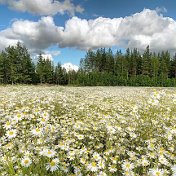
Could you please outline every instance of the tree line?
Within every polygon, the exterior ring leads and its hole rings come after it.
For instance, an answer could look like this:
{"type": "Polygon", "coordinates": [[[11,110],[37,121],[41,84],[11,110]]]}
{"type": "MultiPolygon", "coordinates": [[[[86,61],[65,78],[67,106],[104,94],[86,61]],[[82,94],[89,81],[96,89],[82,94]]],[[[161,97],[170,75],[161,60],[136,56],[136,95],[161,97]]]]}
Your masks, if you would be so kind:
{"type": "Polygon", "coordinates": [[[90,85],[88,86],[97,85],[104,85],[109,86],[107,85],[116,86],[118,85],[123,86],[176,86],[176,54],[172,57],[168,51],[164,51],[157,53],[151,51],[148,45],[142,55],[137,48],[131,50],[128,48],[124,54],[119,49],[114,55],[111,49],[106,50],[104,47],[95,51],[88,51],[85,58],[81,60],[80,67],[80,73],[78,77],[78,84],[83,85],[90,85]]]}
{"type": "Polygon", "coordinates": [[[16,46],[10,46],[0,53],[0,83],[3,84],[35,84],[42,83],[66,85],[69,83],[69,75],[65,69],[61,67],[61,65],[59,62],[55,67],[52,61],[48,58],[49,59],[45,58],[44,59],[40,53],[37,60],[37,63],[34,63],[29,53],[27,48],[19,42],[18,42],[16,46]]]}
{"type": "Polygon", "coordinates": [[[111,49],[100,48],[95,51],[91,50],[88,51],[85,57],[81,59],[80,64],[79,70],[77,72],[73,70],[68,71],[62,67],[60,63],[55,64],[49,59],[41,57],[43,56],[40,53],[35,64],[32,59],[26,47],[18,42],[16,46],[10,46],[0,53],[0,84],[36,84],[41,83],[65,85],[90,86],[176,86],[176,55],[172,56],[170,54],[168,51],[164,51],[157,53],[151,52],[148,45],[145,50],[142,54],[135,48],[131,50],[128,48],[124,54],[119,50],[114,54],[111,49]]]}

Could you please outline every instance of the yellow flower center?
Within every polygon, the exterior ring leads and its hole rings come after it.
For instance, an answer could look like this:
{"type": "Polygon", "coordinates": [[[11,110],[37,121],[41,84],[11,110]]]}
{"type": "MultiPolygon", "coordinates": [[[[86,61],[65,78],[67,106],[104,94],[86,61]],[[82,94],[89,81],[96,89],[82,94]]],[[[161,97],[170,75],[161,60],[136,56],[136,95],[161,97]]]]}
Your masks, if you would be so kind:
{"type": "Polygon", "coordinates": [[[160,176],[160,172],[156,172],[156,176],[160,176]]]}
{"type": "Polygon", "coordinates": [[[127,168],[130,168],[130,164],[128,162],[126,165],[127,168]]]}
{"type": "Polygon", "coordinates": [[[50,151],[46,152],[49,154],[52,154],[52,152],[50,151]]]}
{"type": "Polygon", "coordinates": [[[37,127],[36,132],[40,132],[40,128],[39,130],[37,127]]]}
{"type": "Polygon", "coordinates": [[[24,160],[24,163],[27,164],[29,163],[29,160],[24,160]]]}
{"type": "Polygon", "coordinates": [[[96,163],[94,162],[90,165],[92,165],[92,167],[96,167],[96,163]]]}
{"type": "Polygon", "coordinates": [[[13,135],[14,133],[15,132],[11,131],[10,130],[9,135],[13,135]]]}
{"type": "Polygon", "coordinates": [[[50,163],[51,166],[55,166],[56,164],[56,162],[52,160],[50,163]]]}

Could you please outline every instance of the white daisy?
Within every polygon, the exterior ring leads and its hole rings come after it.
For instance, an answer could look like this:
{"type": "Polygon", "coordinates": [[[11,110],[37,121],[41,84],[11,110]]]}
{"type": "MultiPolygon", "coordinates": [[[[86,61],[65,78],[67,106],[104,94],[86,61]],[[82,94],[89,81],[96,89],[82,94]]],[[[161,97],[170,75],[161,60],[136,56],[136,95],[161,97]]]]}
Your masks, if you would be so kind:
{"type": "Polygon", "coordinates": [[[51,171],[52,172],[56,171],[58,169],[58,165],[59,161],[56,157],[55,159],[52,159],[51,162],[50,162],[46,165],[46,169],[51,171]]]}
{"type": "Polygon", "coordinates": [[[106,176],[108,175],[104,172],[102,171],[97,175],[100,176],[106,176]]]}
{"type": "Polygon", "coordinates": [[[96,152],[93,153],[93,158],[97,161],[101,160],[101,156],[96,152]]]}
{"type": "Polygon", "coordinates": [[[16,137],[17,133],[17,130],[15,129],[11,130],[10,130],[6,132],[6,136],[10,139],[16,137]]]}
{"type": "Polygon", "coordinates": [[[14,116],[14,120],[17,122],[22,120],[24,115],[20,113],[19,113],[14,116]]]}
{"type": "Polygon", "coordinates": [[[31,133],[35,136],[41,136],[42,132],[42,129],[40,128],[35,128],[31,130],[31,133]]]}
{"type": "Polygon", "coordinates": [[[32,162],[30,158],[26,157],[24,157],[21,161],[21,165],[25,167],[29,167],[30,166],[32,162]]]}
{"type": "Polygon", "coordinates": [[[113,173],[117,171],[116,165],[111,165],[108,167],[110,172],[113,173]]]}
{"type": "Polygon", "coordinates": [[[134,167],[134,166],[131,162],[125,161],[122,165],[123,170],[128,171],[132,170],[134,167]]]}
{"type": "Polygon", "coordinates": [[[12,128],[12,124],[11,121],[8,121],[2,126],[6,129],[11,129],[12,128]]]}
{"type": "Polygon", "coordinates": [[[46,149],[42,149],[44,150],[40,151],[40,155],[46,156],[50,158],[54,157],[56,153],[54,150],[46,149]]]}
{"type": "Polygon", "coordinates": [[[164,174],[164,170],[156,168],[153,168],[152,170],[151,168],[149,172],[151,176],[163,176],[164,174]]]}
{"type": "Polygon", "coordinates": [[[99,171],[98,170],[97,163],[95,162],[91,162],[93,163],[88,164],[88,170],[92,171],[93,172],[99,171]]]}

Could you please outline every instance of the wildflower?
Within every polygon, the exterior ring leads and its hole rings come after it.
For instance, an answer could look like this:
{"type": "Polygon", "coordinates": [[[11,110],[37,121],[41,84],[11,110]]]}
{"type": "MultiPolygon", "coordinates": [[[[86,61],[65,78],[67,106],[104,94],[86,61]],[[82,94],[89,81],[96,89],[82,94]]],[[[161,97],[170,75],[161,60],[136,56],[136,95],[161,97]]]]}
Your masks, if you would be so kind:
{"type": "Polygon", "coordinates": [[[78,137],[77,138],[80,140],[84,139],[84,135],[80,134],[76,136],[78,137]]]}
{"type": "Polygon", "coordinates": [[[103,171],[99,172],[98,176],[106,176],[108,175],[104,172],[103,171]]]}
{"type": "Polygon", "coordinates": [[[141,164],[143,164],[141,165],[145,167],[148,166],[150,163],[149,162],[146,158],[142,158],[141,164]]]}
{"type": "Polygon", "coordinates": [[[13,148],[13,144],[14,143],[10,142],[6,144],[5,147],[7,149],[12,149],[13,148]]]}
{"type": "Polygon", "coordinates": [[[16,122],[21,121],[24,115],[23,115],[20,113],[19,113],[15,115],[14,118],[14,119],[16,122]]]}
{"type": "Polygon", "coordinates": [[[10,139],[16,137],[17,134],[17,130],[15,129],[11,130],[10,130],[6,132],[7,137],[10,139]]]}
{"type": "Polygon", "coordinates": [[[105,167],[105,161],[101,159],[101,160],[98,161],[98,166],[100,169],[104,169],[105,167]]]}
{"type": "Polygon", "coordinates": [[[48,119],[43,117],[39,119],[40,123],[44,125],[45,124],[47,123],[48,119]]]}
{"type": "Polygon", "coordinates": [[[11,129],[12,128],[12,124],[11,121],[8,121],[2,126],[6,129],[11,129]]]}
{"type": "Polygon", "coordinates": [[[164,174],[164,170],[156,168],[152,168],[154,169],[150,169],[149,174],[150,172],[151,176],[163,176],[164,174]]]}
{"type": "Polygon", "coordinates": [[[34,136],[40,136],[42,133],[42,129],[40,128],[35,128],[31,130],[31,131],[34,136]]]}
{"type": "Polygon", "coordinates": [[[46,165],[46,169],[51,171],[52,172],[56,171],[58,169],[58,165],[59,161],[56,157],[55,159],[53,159],[46,165]]]}
{"type": "Polygon", "coordinates": [[[56,153],[54,150],[46,149],[46,148],[40,151],[40,155],[46,156],[50,158],[54,157],[56,153]]]}
{"type": "Polygon", "coordinates": [[[97,172],[98,170],[97,163],[95,162],[91,162],[93,163],[88,164],[88,169],[93,172],[97,172]]]}
{"type": "Polygon", "coordinates": [[[32,162],[30,158],[26,157],[24,157],[21,162],[21,165],[25,167],[29,167],[30,166],[32,162]]]}
{"type": "Polygon", "coordinates": [[[79,168],[75,167],[74,168],[74,172],[76,175],[77,176],[82,176],[81,170],[79,168]]]}
{"type": "Polygon", "coordinates": [[[134,167],[134,164],[130,162],[126,161],[122,164],[122,166],[123,170],[127,171],[131,171],[134,167]]]}
{"type": "Polygon", "coordinates": [[[97,161],[101,159],[101,156],[96,152],[93,153],[93,158],[97,161]]]}
{"type": "Polygon", "coordinates": [[[117,171],[116,165],[111,165],[108,167],[110,172],[113,173],[117,171]]]}
{"type": "Polygon", "coordinates": [[[168,165],[168,161],[167,160],[164,156],[165,155],[161,155],[160,157],[159,155],[159,161],[162,165],[163,164],[167,166],[168,165]]]}
{"type": "Polygon", "coordinates": [[[53,156],[57,153],[53,150],[46,150],[45,156],[50,157],[48,158],[55,157],[53,156]]]}
{"type": "Polygon", "coordinates": [[[134,176],[134,172],[132,171],[125,171],[123,174],[123,175],[128,176],[134,176]]]}

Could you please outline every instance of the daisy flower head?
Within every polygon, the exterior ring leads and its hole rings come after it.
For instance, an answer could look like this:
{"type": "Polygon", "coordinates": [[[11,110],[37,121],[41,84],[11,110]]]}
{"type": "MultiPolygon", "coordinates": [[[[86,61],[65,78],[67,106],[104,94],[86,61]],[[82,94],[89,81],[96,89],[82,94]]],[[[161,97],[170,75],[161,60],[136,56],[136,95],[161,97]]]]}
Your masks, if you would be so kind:
{"type": "Polygon", "coordinates": [[[30,158],[28,157],[24,157],[21,161],[21,165],[24,167],[29,167],[30,166],[32,162],[30,158]]]}
{"type": "Polygon", "coordinates": [[[17,134],[17,130],[15,129],[11,129],[13,130],[8,130],[6,133],[6,135],[9,139],[14,138],[15,138],[17,134]]]}
{"type": "Polygon", "coordinates": [[[126,171],[129,171],[133,169],[134,168],[134,164],[128,161],[125,161],[122,165],[122,169],[126,171]]]}
{"type": "Polygon", "coordinates": [[[47,121],[49,117],[49,114],[46,112],[45,112],[41,114],[41,117],[45,118],[47,121]]]}
{"type": "Polygon", "coordinates": [[[88,164],[88,170],[92,171],[93,172],[97,172],[98,171],[98,167],[96,162],[91,162],[93,163],[88,164]]]}
{"type": "Polygon", "coordinates": [[[12,128],[12,124],[11,121],[8,121],[2,126],[6,129],[11,129],[12,128]]]}
{"type": "Polygon", "coordinates": [[[113,173],[117,171],[116,165],[111,165],[108,167],[110,172],[113,173]]]}
{"type": "Polygon", "coordinates": [[[74,168],[74,172],[76,175],[77,176],[82,176],[81,170],[79,168],[75,167],[74,168]]]}
{"type": "Polygon", "coordinates": [[[56,152],[54,150],[48,149],[42,149],[44,150],[40,151],[40,155],[47,156],[49,158],[51,158],[55,156],[56,152]]]}
{"type": "Polygon", "coordinates": [[[103,171],[99,172],[98,176],[106,176],[108,175],[104,172],[103,171]]]}
{"type": "Polygon", "coordinates": [[[96,152],[93,153],[93,158],[97,161],[101,160],[101,156],[96,152]]]}
{"type": "Polygon", "coordinates": [[[104,169],[105,167],[105,161],[101,159],[101,160],[98,161],[98,166],[100,169],[104,169]]]}
{"type": "Polygon", "coordinates": [[[152,176],[163,176],[164,174],[164,170],[162,169],[156,168],[152,168],[154,169],[150,169],[149,174],[152,176]]]}
{"type": "Polygon", "coordinates": [[[57,153],[53,150],[49,150],[46,152],[46,156],[50,158],[53,157],[55,157],[53,156],[57,153]]]}
{"type": "Polygon", "coordinates": [[[56,157],[55,159],[53,159],[46,165],[46,169],[51,171],[52,172],[56,171],[58,169],[58,165],[59,161],[56,157]]]}
{"type": "Polygon", "coordinates": [[[31,130],[31,133],[35,136],[41,136],[42,132],[42,129],[40,128],[35,128],[31,130]]]}
{"type": "Polygon", "coordinates": [[[142,166],[148,166],[150,164],[148,160],[147,161],[147,157],[146,159],[145,157],[141,159],[141,162],[142,166]]]}
{"type": "Polygon", "coordinates": [[[163,164],[167,166],[169,163],[165,157],[163,156],[165,155],[161,155],[160,157],[159,155],[159,161],[162,165],[163,164]]]}
{"type": "Polygon", "coordinates": [[[14,120],[17,121],[17,122],[22,120],[23,118],[23,114],[19,113],[14,116],[14,120]]]}
{"type": "Polygon", "coordinates": [[[123,175],[128,176],[134,176],[134,172],[132,171],[125,171],[123,174],[123,175]]]}

